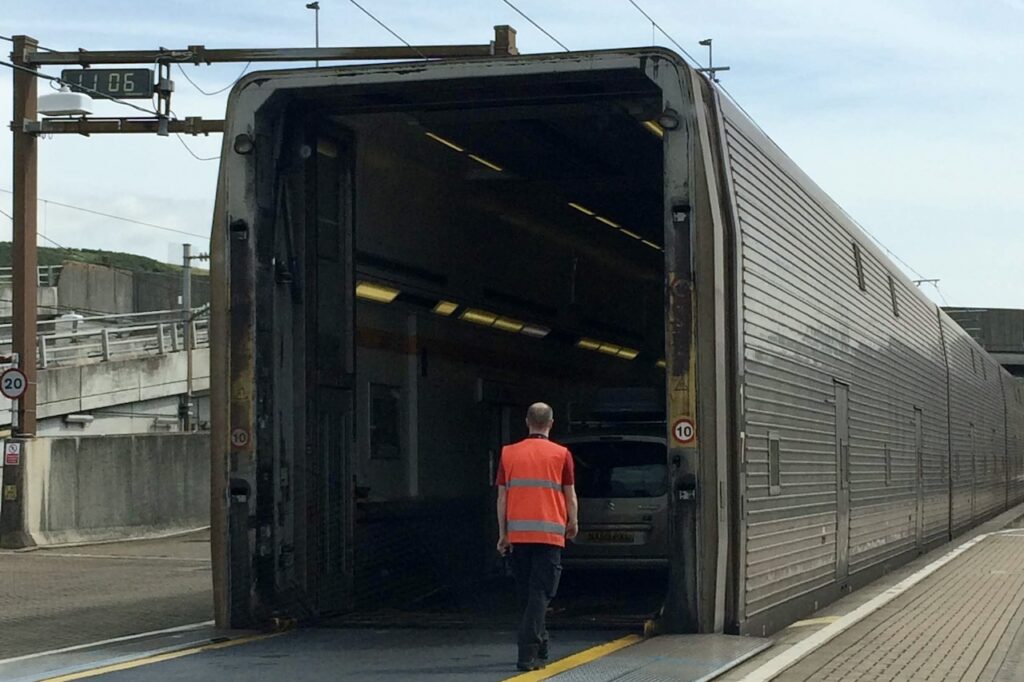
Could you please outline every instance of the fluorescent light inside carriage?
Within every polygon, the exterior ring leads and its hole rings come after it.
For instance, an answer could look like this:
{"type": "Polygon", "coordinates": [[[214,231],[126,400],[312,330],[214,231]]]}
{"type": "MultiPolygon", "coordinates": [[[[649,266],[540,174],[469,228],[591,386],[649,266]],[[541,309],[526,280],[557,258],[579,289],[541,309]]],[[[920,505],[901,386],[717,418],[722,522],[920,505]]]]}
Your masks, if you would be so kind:
{"type": "Polygon", "coordinates": [[[380,284],[363,281],[359,281],[356,286],[356,296],[363,299],[381,303],[391,303],[401,292],[400,290],[380,284]]]}
{"type": "Polygon", "coordinates": [[[550,329],[541,325],[533,324],[480,309],[468,308],[459,315],[460,319],[472,323],[510,333],[520,333],[535,338],[544,338],[550,333],[550,329]]]}
{"type": "Polygon", "coordinates": [[[550,333],[550,329],[539,325],[525,324],[520,331],[524,334],[536,338],[545,338],[550,333]]]}
{"type": "Polygon", "coordinates": [[[513,319],[500,317],[493,323],[492,327],[500,330],[515,333],[521,332],[525,325],[524,323],[513,319]]]}
{"type": "Polygon", "coordinates": [[[599,341],[594,339],[583,337],[577,341],[576,346],[582,349],[597,352],[611,356],[629,360],[632,360],[639,356],[640,352],[636,349],[631,348],[608,342],[599,341]]]}
{"type": "Polygon", "coordinates": [[[465,152],[465,149],[453,142],[431,132],[426,132],[425,135],[429,138],[446,146],[460,153],[465,152]]]}
{"type": "Polygon", "coordinates": [[[498,317],[496,314],[485,311],[470,308],[462,312],[459,317],[463,320],[472,323],[485,326],[492,326],[498,317]]]}
{"type": "Polygon", "coordinates": [[[572,202],[568,202],[568,205],[578,211],[588,216],[593,217],[595,214],[595,212],[579,204],[572,202]]]}
{"type": "Polygon", "coordinates": [[[640,235],[625,228],[621,228],[620,231],[626,235],[634,239],[638,240],[642,240],[642,237],[640,235]]]}
{"type": "Polygon", "coordinates": [[[500,172],[504,171],[503,167],[497,165],[473,153],[469,153],[468,155],[471,159],[484,166],[495,171],[500,172]]]}
{"type": "Polygon", "coordinates": [[[664,369],[667,367],[667,363],[665,359],[659,359],[655,364],[657,368],[664,369]]]}
{"type": "Polygon", "coordinates": [[[613,228],[617,229],[621,229],[621,225],[609,219],[599,215],[594,215],[595,219],[613,228]]]}
{"type": "Polygon", "coordinates": [[[649,131],[660,139],[664,137],[664,128],[656,121],[648,120],[643,122],[643,126],[649,131]]]}
{"type": "Polygon", "coordinates": [[[455,312],[459,304],[455,302],[446,300],[441,300],[433,307],[432,312],[442,316],[448,316],[455,312]]]}

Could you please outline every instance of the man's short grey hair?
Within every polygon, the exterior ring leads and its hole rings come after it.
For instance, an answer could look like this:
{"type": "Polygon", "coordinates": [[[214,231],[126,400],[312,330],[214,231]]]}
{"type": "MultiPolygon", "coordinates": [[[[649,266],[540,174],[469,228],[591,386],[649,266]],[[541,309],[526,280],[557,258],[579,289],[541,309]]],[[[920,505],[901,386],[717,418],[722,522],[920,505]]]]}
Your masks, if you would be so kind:
{"type": "Polygon", "coordinates": [[[553,411],[550,406],[542,402],[538,402],[529,407],[526,418],[529,425],[540,428],[548,427],[553,421],[553,411]]]}

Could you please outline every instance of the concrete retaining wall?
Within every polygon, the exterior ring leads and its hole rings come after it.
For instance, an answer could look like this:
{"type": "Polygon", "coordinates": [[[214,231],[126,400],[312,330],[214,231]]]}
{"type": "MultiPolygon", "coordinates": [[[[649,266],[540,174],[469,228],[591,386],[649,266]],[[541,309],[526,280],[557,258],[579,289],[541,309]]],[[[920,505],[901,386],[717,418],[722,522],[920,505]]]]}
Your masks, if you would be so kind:
{"type": "Polygon", "coordinates": [[[23,459],[25,470],[24,506],[25,532],[38,545],[46,545],[143,537],[209,526],[209,434],[155,434],[96,437],[39,438],[27,443],[23,459]]]}
{"type": "MultiPolygon", "coordinates": [[[[40,316],[47,316],[60,312],[58,305],[58,289],[55,287],[39,287],[37,290],[37,306],[40,316]]],[[[12,316],[13,308],[13,287],[9,284],[4,284],[0,286],[0,317],[8,318],[12,316]]]]}
{"type": "Polygon", "coordinates": [[[133,276],[131,272],[98,265],[67,261],[63,266],[58,282],[58,297],[61,307],[74,309],[82,314],[111,313],[130,313],[135,311],[134,300],[133,276]]]}
{"type": "MultiPolygon", "coordinates": [[[[178,308],[181,304],[179,298],[181,291],[182,276],[177,274],[138,272],[133,274],[134,286],[134,304],[136,312],[158,311],[178,308]]],[[[192,307],[198,307],[209,302],[209,276],[192,274],[192,307]]]]}

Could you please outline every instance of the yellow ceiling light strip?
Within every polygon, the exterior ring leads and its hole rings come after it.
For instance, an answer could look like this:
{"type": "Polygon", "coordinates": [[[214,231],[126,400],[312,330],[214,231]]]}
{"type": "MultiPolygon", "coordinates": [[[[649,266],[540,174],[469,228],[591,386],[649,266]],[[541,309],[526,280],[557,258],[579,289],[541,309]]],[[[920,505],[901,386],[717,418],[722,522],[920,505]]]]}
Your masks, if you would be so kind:
{"type": "Polygon", "coordinates": [[[655,243],[643,238],[640,234],[626,228],[614,221],[598,214],[594,211],[582,205],[575,202],[568,202],[568,206],[612,228],[620,231],[625,235],[633,239],[640,241],[644,244],[659,251],[663,249],[655,243]]]}
{"type": "Polygon", "coordinates": [[[635,349],[608,342],[600,341],[591,338],[583,337],[577,341],[576,346],[582,349],[598,352],[615,357],[630,360],[634,360],[641,353],[635,349]]]}
{"type": "Polygon", "coordinates": [[[514,333],[518,333],[522,331],[525,325],[523,322],[509,318],[500,317],[493,323],[492,327],[500,330],[514,333]]]}
{"type": "Polygon", "coordinates": [[[487,326],[492,326],[498,317],[496,314],[481,310],[471,308],[464,311],[460,314],[460,319],[476,324],[487,326]]]}
{"type": "Polygon", "coordinates": [[[400,290],[387,286],[370,282],[361,281],[356,284],[356,296],[363,299],[381,303],[391,303],[401,292],[400,290]]]}
{"type": "Polygon", "coordinates": [[[652,120],[643,121],[643,126],[652,133],[659,138],[664,138],[664,130],[662,126],[657,122],[652,120]]]}
{"type": "Polygon", "coordinates": [[[499,315],[485,310],[471,308],[464,310],[458,317],[468,322],[510,333],[519,333],[536,338],[545,338],[551,330],[540,325],[526,323],[516,319],[499,315]]]}
{"type": "Polygon", "coordinates": [[[466,150],[453,142],[431,132],[425,132],[426,136],[460,153],[464,153],[466,150]]]}
{"type": "Polygon", "coordinates": [[[447,316],[451,315],[458,307],[458,303],[446,300],[440,300],[434,307],[432,311],[438,315],[447,316]]]}
{"type": "Polygon", "coordinates": [[[473,153],[469,153],[468,156],[475,161],[480,164],[493,170],[498,172],[502,172],[503,168],[473,153]]]}

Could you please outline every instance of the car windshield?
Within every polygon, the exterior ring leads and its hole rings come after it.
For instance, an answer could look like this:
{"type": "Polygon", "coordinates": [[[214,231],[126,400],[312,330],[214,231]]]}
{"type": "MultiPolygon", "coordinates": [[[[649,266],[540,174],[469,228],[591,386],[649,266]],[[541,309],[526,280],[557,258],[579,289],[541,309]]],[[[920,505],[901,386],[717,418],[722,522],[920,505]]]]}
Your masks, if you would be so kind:
{"type": "Polygon", "coordinates": [[[576,489],[581,498],[636,498],[661,496],[667,492],[668,485],[665,446],[658,443],[622,440],[579,443],[568,445],[575,459],[576,489]]]}

